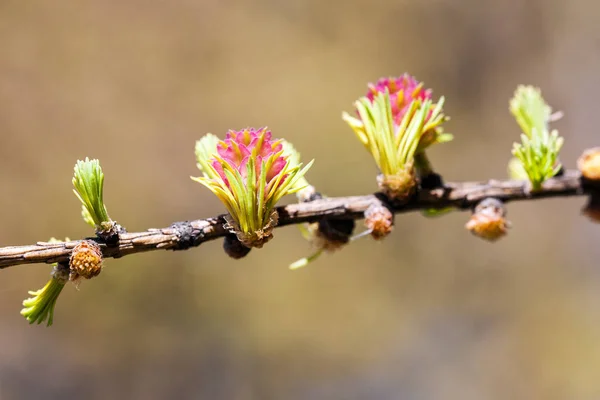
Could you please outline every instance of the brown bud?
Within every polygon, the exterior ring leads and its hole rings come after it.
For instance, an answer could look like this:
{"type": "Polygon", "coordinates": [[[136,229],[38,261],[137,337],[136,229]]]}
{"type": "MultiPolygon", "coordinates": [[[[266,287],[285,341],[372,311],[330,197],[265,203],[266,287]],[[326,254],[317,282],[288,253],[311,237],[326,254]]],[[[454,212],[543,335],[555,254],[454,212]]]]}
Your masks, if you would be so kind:
{"type": "Polygon", "coordinates": [[[582,174],[585,179],[592,180],[600,180],[600,147],[597,147],[586,150],[578,160],[578,168],[582,174]]]}
{"type": "Polygon", "coordinates": [[[330,252],[332,252],[341,248],[350,241],[350,237],[355,227],[355,223],[353,219],[328,220],[327,219],[317,222],[308,224],[306,228],[308,232],[307,238],[315,248],[324,250],[330,252]]]}
{"type": "Polygon", "coordinates": [[[376,205],[372,204],[365,212],[365,224],[374,239],[381,240],[391,233],[393,229],[394,215],[386,206],[380,204],[376,205]]]}
{"type": "Polygon", "coordinates": [[[504,205],[500,200],[492,198],[487,198],[480,202],[476,207],[471,218],[467,223],[465,227],[475,235],[489,241],[493,241],[497,240],[506,234],[510,224],[505,218],[506,212],[504,205]]]}
{"type": "Polygon", "coordinates": [[[355,221],[352,219],[346,219],[332,220],[324,219],[316,223],[310,224],[309,230],[316,230],[316,234],[332,244],[335,248],[336,244],[342,245],[348,243],[355,227],[355,221]]]}
{"type": "Polygon", "coordinates": [[[592,222],[600,223],[600,193],[593,193],[589,198],[588,202],[584,208],[583,207],[582,213],[588,217],[592,222]]]}
{"type": "Polygon", "coordinates": [[[69,279],[72,281],[76,280],[80,277],[87,279],[93,278],[101,272],[102,266],[102,253],[100,247],[94,241],[84,240],[78,243],[73,249],[71,255],[69,264],[70,270],[70,274],[69,279]]]}
{"type": "Polygon", "coordinates": [[[235,234],[230,233],[225,236],[223,244],[223,248],[225,252],[229,256],[234,259],[240,259],[246,256],[250,252],[251,248],[247,247],[240,242],[235,234]]]}

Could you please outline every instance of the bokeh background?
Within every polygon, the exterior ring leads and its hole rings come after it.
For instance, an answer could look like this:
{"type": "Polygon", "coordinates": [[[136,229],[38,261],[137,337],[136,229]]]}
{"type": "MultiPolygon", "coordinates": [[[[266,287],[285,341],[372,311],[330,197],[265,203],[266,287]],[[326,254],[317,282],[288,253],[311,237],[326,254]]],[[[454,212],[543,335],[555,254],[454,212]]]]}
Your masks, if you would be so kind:
{"type": "MultiPolygon", "coordinates": [[[[111,216],[133,231],[222,213],[224,207],[205,189],[188,178],[197,174],[193,152],[194,142],[208,131],[221,135],[228,129],[266,125],[295,144],[306,159],[317,159],[307,178],[320,190],[334,197],[375,191],[375,165],[340,117],[377,77],[410,72],[447,99],[448,127],[456,141],[432,149],[431,158],[447,180],[478,180],[504,177],[511,146],[520,133],[506,106],[519,83],[539,85],[548,101],[566,117],[555,125],[566,138],[562,159],[569,168],[584,148],[600,144],[597,128],[600,81],[600,7],[593,0],[482,1],[478,0],[330,1],[314,0],[32,1],[2,0],[0,10],[0,245],[29,244],[52,236],[78,238],[92,233],[79,217],[80,207],[70,188],[74,161],[87,156],[100,159],[106,175],[105,197],[111,216]]],[[[509,215],[515,226],[508,237],[493,245],[474,238],[462,228],[469,215],[457,212],[434,220],[415,214],[399,216],[394,234],[381,244],[364,238],[300,271],[290,272],[286,265],[311,251],[295,226],[277,229],[275,241],[241,261],[230,260],[215,241],[185,252],[154,252],[109,261],[98,279],[66,288],[58,302],[54,327],[31,326],[18,314],[27,291],[42,287],[51,272],[47,265],[20,266],[0,271],[0,399],[9,399],[443,399],[600,399],[600,230],[580,215],[583,197],[510,204],[509,215]]]]}

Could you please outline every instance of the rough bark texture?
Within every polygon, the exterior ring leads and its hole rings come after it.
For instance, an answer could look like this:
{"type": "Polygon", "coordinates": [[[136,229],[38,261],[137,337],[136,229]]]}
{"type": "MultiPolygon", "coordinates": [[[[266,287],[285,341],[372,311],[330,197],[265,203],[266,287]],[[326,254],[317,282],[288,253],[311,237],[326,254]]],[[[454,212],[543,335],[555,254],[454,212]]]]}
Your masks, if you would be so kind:
{"type": "MultiPolygon", "coordinates": [[[[447,183],[440,187],[419,191],[408,203],[401,205],[389,204],[386,198],[380,193],[358,196],[317,199],[313,201],[278,207],[279,219],[278,226],[283,226],[327,219],[361,219],[370,205],[385,205],[397,213],[428,209],[440,209],[451,207],[461,210],[469,210],[482,200],[492,196],[505,202],[556,197],[587,195],[600,190],[600,182],[585,181],[577,170],[568,170],[561,175],[545,182],[542,189],[531,193],[528,182],[512,180],[491,180],[487,182],[471,182],[447,183]]],[[[104,258],[117,258],[131,254],[159,249],[172,250],[183,250],[198,246],[204,242],[226,236],[229,232],[222,226],[225,222],[224,215],[215,217],[175,223],[169,227],[156,229],[152,228],[144,232],[122,233],[118,244],[108,246],[96,237],[85,239],[95,240],[101,246],[104,258]]],[[[53,243],[41,242],[32,245],[4,247],[0,249],[0,268],[23,264],[63,262],[68,261],[72,250],[80,240],[53,243]]]]}

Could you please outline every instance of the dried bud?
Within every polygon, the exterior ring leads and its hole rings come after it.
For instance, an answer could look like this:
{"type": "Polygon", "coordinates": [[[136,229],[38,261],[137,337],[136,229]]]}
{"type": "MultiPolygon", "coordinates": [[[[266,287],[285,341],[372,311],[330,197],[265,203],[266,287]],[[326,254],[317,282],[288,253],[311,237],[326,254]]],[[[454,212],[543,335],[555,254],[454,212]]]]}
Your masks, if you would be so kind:
{"type": "Polygon", "coordinates": [[[600,147],[590,149],[586,150],[578,160],[578,168],[582,174],[585,179],[598,181],[600,178],[600,147]]]}
{"type": "Polygon", "coordinates": [[[229,256],[234,259],[240,259],[246,256],[250,252],[251,248],[245,246],[240,242],[235,234],[230,233],[225,236],[223,244],[223,248],[225,252],[229,256]]]}
{"type": "Polygon", "coordinates": [[[96,230],[97,236],[101,239],[109,246],[114,246],[118,245],[119,241],[119,235],[127,232],[122,226],[115,221],[109,221],[101,223],[100,228],[96,230]]]}
{"type": "Polygon", "coordinates": [[[393,229],[394,215],[386,206],[380,204],[376,205],[372,204],[365,213],[365,224],[374,240],[381,240],[391,233],[393,229]]]}
{"type": "Polygon", "coordinates": [[[444,182],[442,176],[434,172],[431,172],[427,174],[422,174],[419,179],[421,188],[426,190],[430,190],[444,187],[444,182]]]}
{"type": "Polygon", "coordinates": [[[331,251],[339,248],[348,243],[351,235],[355,227],[355,221],[352,219],[328,220],[324,219],[314,224],[310,224],[309,230],[313,228],[318,239],[323,241],[321,246],[319,246],[331,251]]]}
{"type": "Polygon", "coordinates": [[[316,250],[312,255],[300,259],[289,265],[290,269],[294,270],[304,267],[319,257],[324,252],[332,252],[341,248],[350,241],[350,236],[354,230],[355,224],[354,219],[327,220],[326,219],[318,222],[309,224],[305,227],[301,227],[303,234],[316,250]]]}
{"type": "Polygon", "coordinates": [[[70,273],[69,280],[74,281],[81,277],[88,279],[95,277],[101,272],[102,266],[102,253],[100,248],[94,241],[84,240],[78,243],[73,249],[71,255],[69,266],[70,266],[70,273]]]}
{"type": "Polygon", "coordinates": [[[470,231],[475,235],[489,241],[494,241],[500,238],[506,234],[510,224],[505,218],[506,214],[506,210],[503,203],[499,200],[494,198],[487,198],[480,202],[476,207],[471,218],[465,226],[470,231]]]}
{"type": "Polygon", "coordinates": [[[332,252],[339,249],[349,242],[350,238],[355,226],[355,221],[352,219],[330,220],[324,220],[306,225],[306,237],[316,249],[332,252]]]}
{"type": "Polygon", "coordinates": [[[584,208],[583,207],[582,213],[588,217],[592,222],[600,223],[600,193],[593,193],[589,198],[588,202],[584,208]]]}

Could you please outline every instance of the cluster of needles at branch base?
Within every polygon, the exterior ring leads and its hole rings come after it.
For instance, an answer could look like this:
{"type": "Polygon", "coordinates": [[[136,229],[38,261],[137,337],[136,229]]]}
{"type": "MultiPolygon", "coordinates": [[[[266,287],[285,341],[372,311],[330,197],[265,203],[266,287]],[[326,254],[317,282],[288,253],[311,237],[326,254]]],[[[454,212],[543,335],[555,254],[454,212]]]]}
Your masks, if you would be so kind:
{"type": "Polygon", "coordinates": [[[27,320],[31,324],[35,323],[40,324],[47,321],[47,326],[53,325],[55,306],[58,298],[69,278],[68,267],[61,264],[55,264],[52,273],[51,278],[41,290],[27,292],[33,297],[28,298],[22,302],[24,307],[20,312],[27,320]]]}
{"type": "Polygon", "coordinates": [[[532,190],[536,191],[540,189],[544,181],[556,175],[561,169],[559,158],[559,152],[564,141],[558,134],[557,130],[550,131],[549,123],[561,117],[561,113],[552,114],[552,110],[542,97],[540,89],[521,85],[517,89],[509,104],[509,108],[523,132],[521,136],[521,143],[514,143],[512,152],[518,162],[512,160],[509,164],[509,174],[516,179],[528,179],[532,186],[532,190]]]}

